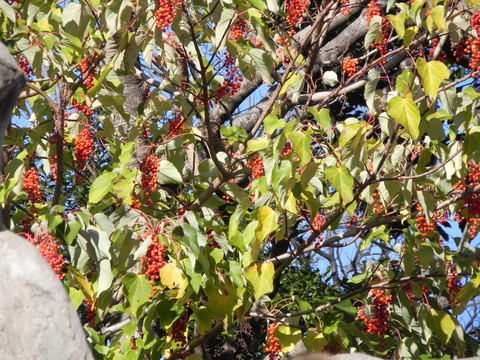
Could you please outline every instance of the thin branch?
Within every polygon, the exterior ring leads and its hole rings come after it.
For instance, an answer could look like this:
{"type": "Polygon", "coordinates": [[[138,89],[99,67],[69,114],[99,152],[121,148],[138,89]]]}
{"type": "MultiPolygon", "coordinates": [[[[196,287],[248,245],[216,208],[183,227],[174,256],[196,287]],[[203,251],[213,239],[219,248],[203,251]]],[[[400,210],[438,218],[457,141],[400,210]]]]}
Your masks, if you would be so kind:
{"type": "MultiPolygon", "coordinates": [[[[293,313],[279,314],[256,312],[249,312],[247,316],[261,318],[276,319],[293,318],[323,311],[337,304],[357,295],[373,289],[389,287],[389,285],[400,284],[419,281],[431,278],[444,277],[448,274],[421,274],[423,275],[408,276],[383,282],[368,286],[363,287],[363,288],[341,296],[313,309],[293,313]]],[[[469,276],[472,274],[464,273],[459,273],[458,276],[469,276]]]]}

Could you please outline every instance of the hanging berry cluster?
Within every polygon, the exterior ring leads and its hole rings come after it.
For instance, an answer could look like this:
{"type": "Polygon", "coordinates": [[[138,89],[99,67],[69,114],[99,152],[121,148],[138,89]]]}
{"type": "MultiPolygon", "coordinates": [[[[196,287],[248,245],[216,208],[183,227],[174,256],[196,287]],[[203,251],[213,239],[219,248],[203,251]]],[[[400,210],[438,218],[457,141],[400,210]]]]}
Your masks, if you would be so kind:
{"type": "Polygon", "coordinates": [[[183,125],[185,120],[181,114],[182,113],[179,113],[175,115],[173,119],[169,119],[168,121],[169,125],[169,133],[167,138],[172,138],[178,136],[183,128],[183,125]]]}
{"type": "Polygon", "coordinates": [[[93,304],[86,298],[84,298],[83,302],[82,302],[80,311],[80,315],[84,323],[85,323],[89,326],[93,326],[95,321],[96,314],[96,310],[94,304],[93,304]]]}
{"type": "Polygon", "coordinates": [[[280,344],[274,335],[275,329],[276,331],[277,324],[278,323],[274,322],[270,324],[267,330],[268,337],[267,338],[267,343],[262,345],[266,353],[269,354],[269,359],[272,360],[276,360],[280,358],[281,345],[280,344]]]}
{"type": "Polygon", "coordinates": [[[449,302],[452,307],[455,307],[459,304],[456,298],[461,289],[461,282],[457,275],[457,271],[455,265],[451,261],[447,261],[445,264],[447,274],[446,278],[447,286],[447,290],[450,296],[449,302]]]}
{"type": "Polygon", "coordinates": [[[66,264],[64,257],[61,253],[61,248],[59,242],[48,233],[43,233],[38,235],[36,234],[27,236],[27,239],[34,245],[54,271],[59,279],[62,280],[65,278],[65,274],[63,271],[66,264]]]}
{"type": "MultiPolygon", "coordinates": [[[[326,221],[326,219],[324,215],[320,213],[316,215],[311,224],[312,233],[320,231],[323,227],[326,221]]],[[[323,232],[324,231],[320,232],[315,243],[315,247],[318,249],[321,247],[324,239],[323,236],[323,232]]]]}
{"type": "Polygon", "coordinates": [[[39,184],[40,176],[36,168],[32,167],[24,171],[21,178],[23,182],[23,189],[27,194],[27,201],[32,204],[41,202],[42,198],[41,189],[41,185],[39,184]]]}
{"type": "Polygon", "coordinates": [[[374,213],[381,216],[385,215],[385,208],[382,202],[378,189],[376,189],[373,193],[372,195],[373,199],[373,209],[374,213]]]}
{"type": "MultiPolygon", "coordinates": [[[[76,99],[73,99],[72,102],[72,106],[75,110],[75,113],[82,113],[87,117],[92,115],[93,114],[93,110],[87,105],[86,101],[83,101],[83,103],[79,103],[76,99]]],[[[67,112],[66,116],[67,118],[69,114],[67,112]]]]}
{"type": "Polygon", "coordinates": [[[365,14],[365,18],[366,22],[370,22],[374,16],[381,16],[381,8],[377,0],[372,0],[367,4],[368,10],[365,14]]]}
{"type": "MultiPolygon", "coordinates": [[[[469,234],[472,239],[478,234],[480,223],[480,193],[473,193],[464,198],[464,204],[463,208],[456,216],[457,222],[462,222],[466,220],[469,226],[469,234]]],[[[476,165],[472,162],[468,162],[468,173],[465,180],[461,180],[452,187],[455,189],[464,192],[480,184],[480,164],[476,165]]]]}
{"type": "Polygon", "coordinates": [[[282,150],[281,155],[282,157],[286,157],[287,156],[293,152],[292,146],[290,142],[286,142],[282,150]]]}
{"type": "Polygon", "coordinates": [[[172,335],[173,341],[179,344],[183,344],[186,342],[186,338],[185,333],[187,329],[188,319],[189,321],[189,315],[187,310],[186,310],[182,313],[181,317],[176,320],[175,321],[172,325],[172,335]]]}
{"type": "Polygon", "coordinates": [[[145,191],[145,196],[149,197],[148,196],[152,191],[156,191],[158,188],[158,174],[161,160],[158,156],[154,154],[150,154],[140,165],[141,179],[141,183],[140,185],[141,189],[145,191]]]}
{"type": "Polygon", "coordinates": [[[243,79],[238,73],[238,70],[235,65],[235,59],[228,51],[223,60],[223,68],[222,66],[224,72],[223,77],[224,79],[222,84],[220,84],[217,90],[211,90],[209,96],[211,100],[212,98],[215,102],[219,102],[225,95],[230,99],[237,93],[241,86],[243,79]]]}
{"type": "Polygon", "coordinates": [[[87,57],[87,58],[82,59],[79,64],[82,76],[82,81],[86,91],[93,87],[93,83],[96,75],[97,75],[97,71],[91,67],[93,64],[91,60],[87,57]]]}
{"type": "Polygon", "coordinates": [[[33,76],[33,70],[26,58],[22,57],[23,58],[20,58],[18,65],[22,70],[26,76],[30,77],[33,76]]]}
{"type": "Polygon", "coordinates": [[[342,65],[342,69],[347,75],[349,77],[353,76],[357,70],[357,67],[359,63],[358,60],[354,59],[346,59],[341,63],[342,65]]]}
{"type": "Polygon", "coordinates": [[[296,32],[293,27],[297,25],[307,12],[310,1],[306,0],[287,0],[285,3],[285,9],[287,14],[286,21],[287,25],[291,28],[288,35],[293,36],[296,32]]]}
{"type": "Polygon", "coordinates": [[[239,39],[243,38],[247,38],[246,37],[248,33],[248,27],[246,21],[240,18],[237,18],[229,34],[228,39],[231,40],[236,43],[239,39]]]}
{"type": "MultiPolygon", "coordinates": [[[[373,298],[371,307],[373,308],[367,315],[365,312],[365,307],[363,306],[357,308],[358,312],[358,319],[366,325],[364,332],[378,335],[380,340],[383,340],[388,328],[388,321],[390,313],[389,308],[392,301],[392,295],[386,295],[386,291],[383,289],[372,289],[370,292],[373,298]]],[[[383,348],[384,344],[381,343],[378,345],[383,348]]]]}
{"type": "Polygon", "coordinates": [[[422,241],[426,241],[432,234],[436,229],[435,223],[431,221],[427,223],[427,219],[425,214],[422,210],[421,206],[418,204],[416,208],[416,209],[420,214],[415,218],[416,222],[417,228],[420,233],[422,240],[422,241]]]}
{"type": "MultiPolygon", "coordinates": [[[[263,161],[259,155],[255,155],[248,161],[247,165],[251,170],[252,172],[251,177],[252,181],[253,181],[259,178],[264,175],[264,165],[263,161]]],[[[251,188],[251,183],[250,186],[251,188]]]]}
{"type": "Polygon", "coordinates": [[[158,233],[153,231],[147,231],[145,235],[152,236],[152,242],[147,250],[146,254],[141,257],[141,262],[144,273],[148,279],[154,281],[159,280],[159,272],[162,267],[166,264],[165,256],[167,253],[166,244],[162,243],[160,244],[158,240],[158,233]]]}
{"type": "Polygon", "coordinates": [[[181,8],[183,5],[183,0],[158,0],[157,8],[154,14],[156,21],[156,27],[165,32],[167,28],[172,24],[176,17],[178,13],[177,9],[181,8]]]}
{"type": "Polygon", "coordinates": [[[75,176],[77,184],[80,185],[84,184],[85,180],[84,173],[89,160],[92,154],[93,150],[93,136],[87,125],[78,133],[75,139],[74,144],[75,148],[74,155],[75,159],[74,162],[75,176]]]}

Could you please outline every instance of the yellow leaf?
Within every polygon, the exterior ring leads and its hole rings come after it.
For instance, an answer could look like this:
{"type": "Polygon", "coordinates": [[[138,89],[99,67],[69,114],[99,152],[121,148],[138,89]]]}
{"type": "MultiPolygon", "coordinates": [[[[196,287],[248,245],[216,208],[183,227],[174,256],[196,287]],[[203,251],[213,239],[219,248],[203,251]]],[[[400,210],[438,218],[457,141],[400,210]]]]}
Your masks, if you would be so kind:
{"type": "Polygon", "coordinates": [[[255,235],[258,241],[260,242],[267,238],[271,233],[277,229],[278,225],[277,221],[277,217],[275,211],[269,207],[265,206],[261,206],[258,211],[258,223],[257,227],[255,231],[255,235]]]}
{"type": "Polygon", "coordinates": [[[160,271],[160,279],[162,283],[170,289],[174,289],[178,290],[176,298],[181,298],[185,293],[185,291],[188,285],[188,279],[184,274],[181,268],[174,263],[167,263],[160,271]]]}
{"type": "Polygon", "coordinates": [[[261,263],[255,263],[249,266],[245,271],[245,277],[250,284],[252,285],[255,299],[258,299],[262,296],[273,291],[273,279],[275,271],[274,266],[272,262],[263,262],[261,263]]]}

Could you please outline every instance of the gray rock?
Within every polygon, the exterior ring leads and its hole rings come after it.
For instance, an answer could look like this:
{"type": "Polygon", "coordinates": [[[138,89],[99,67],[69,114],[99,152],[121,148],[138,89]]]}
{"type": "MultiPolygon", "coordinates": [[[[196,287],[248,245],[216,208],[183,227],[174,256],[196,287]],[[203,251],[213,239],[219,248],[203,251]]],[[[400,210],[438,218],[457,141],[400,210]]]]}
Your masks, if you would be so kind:
{"type": "Polygon", "coordinates": [[[1,256],[0,269],[0,359],[5,360],[57,360],[93,360],[92,354],[86,341],[86,337],[77,314],[71,305],[64,287],[50,267],[33,245],[23,238],[7,231],[0,232],[0,252],[1,256]]]}

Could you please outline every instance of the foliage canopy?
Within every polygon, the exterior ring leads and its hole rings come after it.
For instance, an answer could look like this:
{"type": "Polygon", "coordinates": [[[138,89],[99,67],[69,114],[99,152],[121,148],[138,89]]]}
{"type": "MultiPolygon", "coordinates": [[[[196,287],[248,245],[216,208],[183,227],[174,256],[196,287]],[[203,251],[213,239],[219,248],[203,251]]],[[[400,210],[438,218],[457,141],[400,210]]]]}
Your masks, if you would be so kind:
{"type": "Polygon", "coordinates": [[[279,357],[290,353],[302,343],[309,350],[347,351],[351,348],[381,356],[406,358],[479,355],[477,299],[480,284],[479,253],[475,245],[480,219],[480,124],[478,90],[480,70],[480,1],[474,0],[357,1],[253,0],[163,0],[59,1],[25,0],[0,2],[0,27],[3,40],[29,78],[6,141],[4,179],[0,192],[6,226],[36,244],[65,285],[99,359],[215,359],[279,357]]]}

